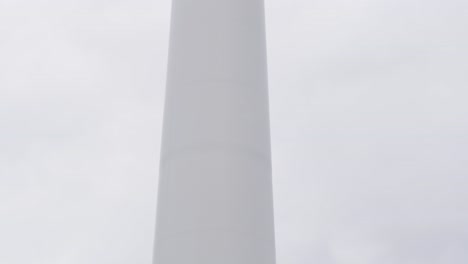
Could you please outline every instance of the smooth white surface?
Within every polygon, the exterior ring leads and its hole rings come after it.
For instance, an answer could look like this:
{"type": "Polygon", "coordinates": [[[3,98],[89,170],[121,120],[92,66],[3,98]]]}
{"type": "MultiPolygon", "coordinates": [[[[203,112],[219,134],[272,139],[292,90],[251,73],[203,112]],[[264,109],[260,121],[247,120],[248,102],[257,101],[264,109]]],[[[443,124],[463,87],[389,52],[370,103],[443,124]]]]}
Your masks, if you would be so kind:
{"type": "Polygon", "coordinates": [[[172,12],[171,33],[161,161],[154,264],[274,264],[275,260],[271,173],[266,57],[263,0],[174,0],[172,12]]]}

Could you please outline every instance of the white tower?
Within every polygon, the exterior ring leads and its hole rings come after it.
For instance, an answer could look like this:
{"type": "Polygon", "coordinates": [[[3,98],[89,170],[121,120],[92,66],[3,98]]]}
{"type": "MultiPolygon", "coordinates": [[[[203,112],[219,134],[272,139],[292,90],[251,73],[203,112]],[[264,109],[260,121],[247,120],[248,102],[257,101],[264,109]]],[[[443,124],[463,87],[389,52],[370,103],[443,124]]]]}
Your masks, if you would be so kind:
{"type": "Polygon", "coordinates": [[[270,149],[266,50],[263,0],[173,0],[168,71],[160,171],[154,264],[275,264],[275,255],[270,149]]]}

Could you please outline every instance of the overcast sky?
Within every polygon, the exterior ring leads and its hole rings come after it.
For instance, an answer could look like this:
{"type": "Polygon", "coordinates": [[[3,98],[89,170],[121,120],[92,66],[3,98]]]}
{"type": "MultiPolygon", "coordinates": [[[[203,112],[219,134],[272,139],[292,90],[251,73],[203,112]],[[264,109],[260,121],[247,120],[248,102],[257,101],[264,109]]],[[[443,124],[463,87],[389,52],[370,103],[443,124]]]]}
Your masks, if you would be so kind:
{"type": "MultiPolygon", "coordinates": [[[[278,264],[468,264],[468,1],[460,0],[266,0],[275,208],[278,264]]],[[[170,6],[170,0],[0,0],[0,264],[150,264],[152,257],[162,110],[166,69],[170,6]]]]}

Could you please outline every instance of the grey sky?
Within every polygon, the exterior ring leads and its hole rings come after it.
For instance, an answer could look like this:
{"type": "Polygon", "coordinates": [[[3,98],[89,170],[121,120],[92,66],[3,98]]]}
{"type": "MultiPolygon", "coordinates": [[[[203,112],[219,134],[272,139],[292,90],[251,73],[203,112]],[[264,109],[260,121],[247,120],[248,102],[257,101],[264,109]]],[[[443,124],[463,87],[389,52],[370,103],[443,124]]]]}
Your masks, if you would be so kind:
{"type": "MultiPolygon", "coordinates": [[[[312,0],[266,0],[277,243],[278,264],[420,264],[468,264],[468,107],[466,103],[468,96],[468,2],[461,0],[312,0]]],[[[161,123],[169,26],[170,0],[0,0],[0,263],[19,264],[98,264],[151,263],[161,123]]]]}

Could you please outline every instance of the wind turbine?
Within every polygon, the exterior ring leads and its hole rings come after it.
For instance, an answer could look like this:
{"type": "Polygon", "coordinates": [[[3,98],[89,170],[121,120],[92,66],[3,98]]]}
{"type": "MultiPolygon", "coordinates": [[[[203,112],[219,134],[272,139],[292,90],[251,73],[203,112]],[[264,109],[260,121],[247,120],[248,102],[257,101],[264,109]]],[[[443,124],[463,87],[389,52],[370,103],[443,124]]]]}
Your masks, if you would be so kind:
{"type": "Polygon", "coordinates": [[[263,0],[173,0],[166,96],[165,102],[154,257],[154,264],[275,264],[275,249],[271,168],[267,71],[264,7],[263,0]]]}

